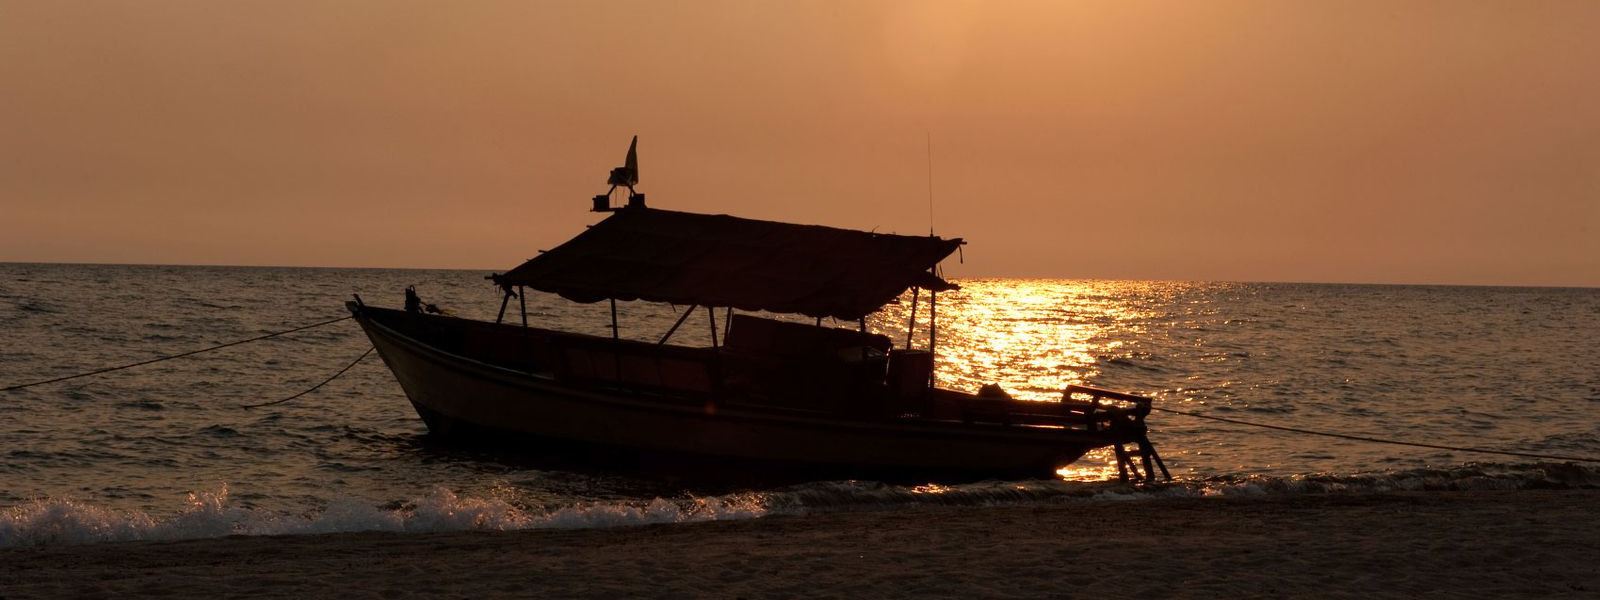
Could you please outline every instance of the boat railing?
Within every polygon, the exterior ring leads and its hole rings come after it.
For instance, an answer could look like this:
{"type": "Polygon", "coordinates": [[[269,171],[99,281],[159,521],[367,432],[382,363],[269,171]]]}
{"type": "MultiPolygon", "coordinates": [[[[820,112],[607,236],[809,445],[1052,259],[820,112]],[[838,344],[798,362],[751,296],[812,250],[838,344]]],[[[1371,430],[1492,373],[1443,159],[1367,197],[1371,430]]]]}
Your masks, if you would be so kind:
{"type": "Polygon", "coordinates": [[[1061,401],[1039,401],[1019,400],[1006,397],[984,397],[952,392],[937,393],[931,400],[923,416],[938,420],[959,420],[965,422],[983,422],[1011,425],[1049,426],[1134,435],[1143,430],[1145,417],[1150,411],[1152,399],[1132,394],[1073,384],[1065,388],[1061,401]]]}
{"type": "Polygon", "coordinates": [[[1107,400],[1115,401],[1126,406],[1149,408],[1153,402],[1152,398],[1127,393],[1081,385],[1073,384],[1066,387],[1063,393],[1063,400],[1067,401],[1075,397],[1087,397],[1091,403],[1100,404],[1107,400]]]}
{"type": "Polygon", "coordinates": [[[1084,407],[1086,417],[1085,422],[1091,431],[1098,430],[1123,431],[1142,436],[1145,428],[1144,419],[1150,412],[1153,398],[1087,386],[1074,384],[1068,386],[1063,392],[1062,402],[1084,407]]]}
{"type": "Polygon", "coordinates": [[[1063,390],[1062,402],[1074,406],[1081,406],[1089,415],[1115,413],[1136,417],[1140,422],[1149,412],[1153,400],[1147,397],[1116,391],[1073,384],[1063,390]]]}

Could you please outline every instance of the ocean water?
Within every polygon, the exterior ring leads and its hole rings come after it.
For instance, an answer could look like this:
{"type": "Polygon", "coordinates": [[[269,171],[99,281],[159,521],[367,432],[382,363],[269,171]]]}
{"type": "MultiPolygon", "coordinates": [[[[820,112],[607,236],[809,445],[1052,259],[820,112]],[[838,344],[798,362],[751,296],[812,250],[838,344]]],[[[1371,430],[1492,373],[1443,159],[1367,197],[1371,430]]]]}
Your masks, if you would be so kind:
{"type": "MultiPolygon", "coordinates": [[[[964,483],[843,481],[708,484],[634,474],[555,470],[513,453],[451,447],[431,439],[382,362],[371,357],[313,394],[266,408],[241,407],[288,397],[332,375],[370,346],[354,322],[347,322],[134,369],[0,393],[0,546],[249,534],[612,526],[940,504],[974,505],[1238,494],[1600,486],[1597,465],[1374,444],[1240,426],[1158,411],[1150,417],[1151,435],[1178,481],[1159,485],[1122,485],[1107,453],[1092,454],[1048,480],[964,483]]],[[[962,290],[938,296],[938,375],[941,386],[969,390],[994,382],[1021,399],[1049,400],[1072,382],[1153,395],[1159,407],[1262,423],[1443,445],[1600,458],[1600,290],[1198,282],[965,280],[962,290]]],[[[476,271],[0,264],[0,387],[173,354],[345,315],[342,302],[359,293],[370,305],[399,306],[405,285],[458,316],[493,320],[499,293],[476,271]]],[[[609,309],[536,294],[529,297],[529,320],[539,325],[608,335],[609,309]]],[[[677,317],[671,306],[620,303],[623,335],[656,340],[677,317]]],[[[870,319],[870,327],[904,344],[908,298],[870,319]]],[[[674,337],[677,343],[709,344],[708,324],[697,317],[674,337]]],[[[928,297],[922,296],[913,346],[927,347],[928,297]]]]}

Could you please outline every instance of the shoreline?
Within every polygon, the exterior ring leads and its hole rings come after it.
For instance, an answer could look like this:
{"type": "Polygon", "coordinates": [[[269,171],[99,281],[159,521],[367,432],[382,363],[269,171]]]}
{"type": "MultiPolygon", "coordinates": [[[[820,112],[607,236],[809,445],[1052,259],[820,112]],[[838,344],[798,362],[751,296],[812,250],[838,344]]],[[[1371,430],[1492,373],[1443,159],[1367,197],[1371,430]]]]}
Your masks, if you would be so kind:
{"type": "Polygon", "coordinates": [[[1588,596],[1600,590],[1600,489],[1344,494],[1074,502],[991,507],[922,507],[601,529],[256,536],[0,549],[0,598],[189,596],[431,598],[442,597],[998,597],[1193,598],[1226,596],[1405,597],[1433,594],[1498,598],[1588,596]]]}

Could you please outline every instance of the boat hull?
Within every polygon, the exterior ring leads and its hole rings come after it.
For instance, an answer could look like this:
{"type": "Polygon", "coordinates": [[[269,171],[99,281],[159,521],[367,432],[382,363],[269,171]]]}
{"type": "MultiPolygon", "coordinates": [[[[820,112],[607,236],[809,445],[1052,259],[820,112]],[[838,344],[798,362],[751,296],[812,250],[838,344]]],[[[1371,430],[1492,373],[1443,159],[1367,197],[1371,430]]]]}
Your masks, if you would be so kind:
{"type": "Polygon", "coordinates": [[[485,362],[420,341],[391,326],[401,319],[436,319],[425,316],[352,306],[356,317],[431,433],[451,439],[512,444],[546,453],[562,461],[687,465],[715,467],[792,469],[849,476],[874,475],[942,476],[948,478],[1047,477],[1089,450],[1118,442],[1108,432],[911,419],[843,419],[820,415],[791,415],[708,402],[691,404],[638,391],[564,381],[553,375],[525,372],[485,362]]]}

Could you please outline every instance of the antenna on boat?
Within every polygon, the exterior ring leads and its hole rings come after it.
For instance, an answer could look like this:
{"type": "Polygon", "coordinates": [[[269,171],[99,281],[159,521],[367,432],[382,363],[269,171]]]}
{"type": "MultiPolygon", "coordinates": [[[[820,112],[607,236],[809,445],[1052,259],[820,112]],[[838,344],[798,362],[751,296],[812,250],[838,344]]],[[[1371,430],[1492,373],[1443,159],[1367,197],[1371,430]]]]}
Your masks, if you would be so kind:
{"type": "MultiPolygon", "coordinates": [[[[937,290],[930,288],[929,310],[928,355],[929,370],[927,383],[930,390],[937,388],[936,355],[937,327],[937,290]]],[[[925,131],[926,140],[928,205],[929,215],[929,237],[934,239],[934,206],[931,140],[931,131],[925,131]]],[[[929,268],[929,274],[938,277],[938,266],[936,264],[929,268]]],[[[910,331],[908,327],[908,348],[910,343],[910,331]]]]}
{"type": "Polygon", "coordinates": [[[927,142],[927,183],[929,214],[929,236],[934,238],[934,208],[933,185],[932,155],[931,152],[931,131],[925,131],[927,142]]]}
{"type": "Polygon", "coordinates": [[[613,168],[610,172],[607,183],[611,186],[607,193],[593,197],[592,212],[612,212],[624,207],[612,207],[612,198],[618,187],[626,187],[628,192],[626,208],[645,208],[645,195],[636,191],[635,187],[639,181],[639,173],[637,157],[637,144],[638,136],[634,135],[622,167],[613,168]]]}

